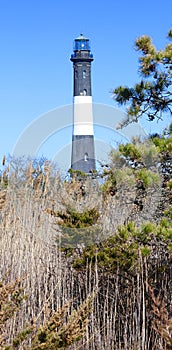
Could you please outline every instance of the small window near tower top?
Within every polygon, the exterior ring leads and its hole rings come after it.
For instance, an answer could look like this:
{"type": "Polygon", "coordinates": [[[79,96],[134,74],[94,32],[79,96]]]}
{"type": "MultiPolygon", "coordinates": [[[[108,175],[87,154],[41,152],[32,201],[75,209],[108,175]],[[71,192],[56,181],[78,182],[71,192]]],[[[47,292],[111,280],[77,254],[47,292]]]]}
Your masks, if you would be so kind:
{"type": "Polygon", "coordinates": [[[86,96],[87,94],[87,90],[85,88],[83,91],[83,95],[86,96]]]}
{"type": "Polygon", "coordinates": [[[84,157],[84,161],[88,161],[88,153],[85,153],[84,157]]]}
{"type": "Polygon", "coordinates": [[[83,74],[83,79],[87,78],[86,77],[86,71],[84,69],[83,74]]]}

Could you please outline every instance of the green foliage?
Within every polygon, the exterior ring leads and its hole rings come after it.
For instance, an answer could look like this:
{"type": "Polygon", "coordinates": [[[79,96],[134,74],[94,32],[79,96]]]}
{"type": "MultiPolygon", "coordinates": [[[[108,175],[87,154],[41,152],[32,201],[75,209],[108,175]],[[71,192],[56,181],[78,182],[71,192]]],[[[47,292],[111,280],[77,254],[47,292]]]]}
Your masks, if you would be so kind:
{"type": "Polygon", "coordinates": [[[142,142],[138,140],[137,142],[129,143],[122,145],[119,146],[119,150],[124,157],[130,162],[134,162],[136,166],[143,166],[147,168],[152,166],[155,165],[158,159],[158,153],[156,147],[153,143],[148,140],[146,140],[142,142]]]}
{"type": "MultiPolygon", "coordinates": [[[[13,347],[14,349],[19,347],[28,337],[34,330],[34,326],[32,325],[29,326],[17,334],[18,335],[14,338],[13,343],[13,347]]],[[[11,350],[11,347],[10,348],[11,350]]]]}
{"type": "Polygon", "coordinates": [[[164,216],[167,217],[171,222],[172,220],[172,204],[171,207],[170,205],[168,209],[164,211],[164,216]]]}
{"type": "Polygon", "coordinates": [[[87,174],[82,171],[78,170],[70,169],[68,171],[72,178],[73,177],[79,179],[81,178],[82,179],[88,176],[87,175],[87,174]]]}
{"type": "Polygon", "coordinates": [[[54,215],[56,217],[60,218],[61,220],[57,222],[60,225],[64,227],[75,228],[81,228],[88,227],[94,225],[97,221],[99,217],[99,214],[96,208],[91,208],[93,209],[86,210],[82,212],[78,212],[72,209],[68,209],[67,208],[66,213],[59,212],[55,212],[54,215]]]}
{"type": "Polygon", "coordinates": [[[160,225],[158,226],[156,234],[158,238],[159,238],[164,242],[168,242],[168,243],[172,241],[172,227],[170,223],[168,226],[169,227],[164,227],[164,225],[160,225]]]}
{"type": "Polygon", "coordinates": [[[172,231],[172,227],[170,223],[165,227],[162,222],[157,225],[149,222],[144,224],[139,228],[135,226],[134,222],[130,222],[126,225],[119,227],[117,232],[112,236],[108,238],[103,240],[100,244],[93,245],[85,248],[83,252],[82,258],[75,258],[73,265],[74,268],[78,269],[82,269],[86,266],[89,261],[93,263],[97,262],[99,267],[107,272],[112,273],[116,270],[117,267],[120,267],[120,271],[125,271],[134,273],[137,269],[139,256],[139,251],[143,257],[148,257],[151,253],[151,249],[152,241],[157,242],[160,240],[166,244],[167,249],[171,252],[172,231]]]}
{"type": "Polygon", "coordinates": [[[45,326],[41,326],[37,331],[36,335],[32,338],[32,350],[38,350],[42,349],[47,350],[66,349],[84,336],[86,326],[89,322],[89,317],[88,319],[89,314],[92,310],[92,304],[95,294],[93,292],[91,296],[90,294],[86,299],[77,309],[78,310],[73,310],[69,317],[67,316],[69,309],[71,303],[66,304],[57,312],[52,316],[45,326]]]}
{"type": "Polygon", "coordinates": [[[102,191],[107,194],[115,195],[120,188],[123,184],[130,187],[135,184],[137,187],[138,181],[142,182],[145,189],[149,187],[160,183],[161,177],[156,166],[159,161],[159,149],[157,152],[157,147],[154,143],[149,140],[142,142],[139,140],[133,140],[133,143],[121,144],[118,150],[112,150],[110,154],[111,162],[108,169],[105,166],[103,177],[104,175],[104,181],[101,187],[102,191]]]}
{"type": "Polygon", "coordinates": [[[138,162],[141,158],[141,153],[137,147],[136,145],[132,144],[127,144],[125,145],[121,145],[119,146],[119,150],[121,153],[122,154],[127,158],[128,158],[133,161],[136,160],[138,160],[138,162]]]}
{"type": "MultiPolygon", "coordinates": [[[[104,174],[105,180],[101,186],[100,189],[101,187],[102,192],[106,194],[111,194],[109,195],[114,196],[121,185],[126,184],[127,184],[130,186],[134,184],[135,180],[134,181],[133,170],[129,167],[124,167],[120,168],[113,166],[112,166],[110,170],[105,172],[104,174]]],[[[113,156],[115,152],[114,150],[113,154],[113,156]]]]}
{"type": "Polygon", "coordinates": [[[75,259],[73,266],[76,268],[81,268],[85,266],[90,260],[94,263],[97,261],[99,267],[111,272],[115,270],[118,265],[120,268],[128,270],[134,266],[137,259],[138,249],[138,244],[134,240],[130,241],[131,235],[131,231],[137,231],[133,223],[129,223],[128,226],[124,226],[120,227],[117,233],[109,238],[104,240],[99,244],[90,246],[85,248],[83,255],[81,259],[75,259]]]}
{"type": "Polygon", "coordinates": [[[168,245],[168,249],[172,254],[172,243],[169,243],[168,245]]]}
{"type": "Polygon", "coordinates": [[[98,234],[100,232],[100,228],[96,226],[98,218],[100,214],[96,208],[91,208],[93,209],[86,210],[82,212],[78,212],[72,209],[66,209],[66,213],[58,212],[54,212],[54,216],[58,218],[56,222],[62,229],[57,237],[57,241],[62,249],[66,251],[72,248],[76,247],[77,244],[82,244],[86,245],[91,244],[97,240],[98,234]]]}
{"type": "Polygon", "coordinates": [[[117,184],[116,177],[114,171],[115,170],[111,168],[111,169],[107,171],[105,168],[104,175],[106,178],[104,182],[101,186],[101,188],[102,192],[112,194],[110,195],[114,195],[116,193],[117,189],[117,184]]]}
{"type": "Polygon", "coordinates": [[[141,247],[141,251],[142,257],[146,257],[150,255],[150,248],[145,246],[143,247],[141,247]]]}
{"type": "MultiPolygon", "coordinates": [[[[160,119],[162,118],[162,113],[167,112],[172,113],[172,96],[171,92],[172,78],[171,72],[172,54],[172,44],[167,44],[163,50],[157,50],[152,43],[152,40],[149,36],[143,35],[135,41],[135,49],[141,53],[139,60],[140,65],[139,70],[142,77],[141,81],[132,88],[119,86],[114,89],[114,100],[121,105],[127,104],[127,117],[119,127],[126,125],[131,122],[136,121],[144,114],[147,114],[149,120],[160,119]]],[[[171,34],[172,30],[171,28],[168,35],[169,41],[172,37],[171,34]]]]}
{"type": "Polygon", "coordinates": [[[172,137],[167,138],[163,137],[163,138],[158,137],[154,137],[153,139],[152,137],[152,142],[155,144],[156,148],[159,153],[167,152],[171,152],[172,150],[172,137]]]}
{"type": "Polygon", "coordinates": [[[37,325],[33,324],[29,326],[17,335],[13,341],[13,347],[9,346],[8,349],[11,350],[20,346],[24,344],[28,339],[31,334],[31,346],[24,346],[25,349],[39,350],[42,349],[46,350],[67,349],[71,345],[81,339],[85,331],[85,327],[89,322],[88,316],[92,309],[92,302],[94,298],[94,292],[92,295],[88,296],[86,300],[78,307],[78,309],[73,311],[70,316],[67,316],[71,303],[65,304],[56,312],[53,315],[46,323],[44,326],[37,327],[37,325]]]}
{"type": "Polygon", "coordinates": [[[138,170],[137,171],[135,174],[136,178],[141,181],[142,181],[145,187],[146,188],[147,188],[152,185],[154,184],[158,184],[160,180],[159,175],[159,174],[152,172],[154,171],[148,170],[145,168],[142,169],[138,170]]]}
{"type": "Polygon", "coordinates": [[[77,228],[73,228],[63,227],[60,233],[61,234],[57,234],[57,242],[61,250],[66,252],[66,253],[70,255],[74,248],[79,245],[84,246],[91,245],[98,240],[98,238],[100,234],[100,227],[96,227],[92,227],[79,229],[77,228]]]}

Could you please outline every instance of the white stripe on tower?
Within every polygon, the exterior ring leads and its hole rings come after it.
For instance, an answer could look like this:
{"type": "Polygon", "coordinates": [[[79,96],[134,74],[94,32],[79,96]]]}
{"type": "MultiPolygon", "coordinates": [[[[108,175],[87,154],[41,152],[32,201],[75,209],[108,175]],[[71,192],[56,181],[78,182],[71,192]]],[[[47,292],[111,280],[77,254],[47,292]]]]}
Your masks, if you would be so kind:
{"type": "Polygon", "coordinates": [[[92,96],[74,96],[74,114],[73,135],[94,135],[93,122],[92,100],[92,96]]]}

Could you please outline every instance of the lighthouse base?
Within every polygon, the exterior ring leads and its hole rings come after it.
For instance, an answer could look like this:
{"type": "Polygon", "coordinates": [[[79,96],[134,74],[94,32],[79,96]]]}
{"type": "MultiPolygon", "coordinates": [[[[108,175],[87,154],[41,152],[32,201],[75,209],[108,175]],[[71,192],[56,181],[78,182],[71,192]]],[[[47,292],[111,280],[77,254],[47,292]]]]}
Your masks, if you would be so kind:
{"type": "Polygon", "coordinates": [[[85,173],[89,173],[95,170],[96,170],[95,154],[94,145],[94,136],[92,135],[73,135],[72,144],[72,154],[71,167],[73,170],[77,170],[81,171],[85,173]]]}

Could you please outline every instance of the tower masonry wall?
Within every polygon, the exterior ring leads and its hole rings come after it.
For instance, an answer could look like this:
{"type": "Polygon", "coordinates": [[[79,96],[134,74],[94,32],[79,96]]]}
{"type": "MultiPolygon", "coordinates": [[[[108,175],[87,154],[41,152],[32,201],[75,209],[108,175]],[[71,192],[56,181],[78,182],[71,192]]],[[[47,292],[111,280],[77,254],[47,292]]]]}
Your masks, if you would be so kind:
{"type": "Polygon", "coordinates": [[[89,62],[79,61],[81,62],[74,62],[74,96],[84,95],[91,96],[92,92],[91,91],[91,63],[89,62]]]}
{"type": "Polygon", "coordinates": [[[74,170],[79,170],[85,173],[88,173],[96,169],[95,159],[94,146],[94,137],[91,135],[73,135],[72,146],[72,163],[71,168],[74,170]]]}

